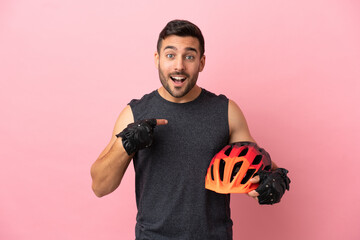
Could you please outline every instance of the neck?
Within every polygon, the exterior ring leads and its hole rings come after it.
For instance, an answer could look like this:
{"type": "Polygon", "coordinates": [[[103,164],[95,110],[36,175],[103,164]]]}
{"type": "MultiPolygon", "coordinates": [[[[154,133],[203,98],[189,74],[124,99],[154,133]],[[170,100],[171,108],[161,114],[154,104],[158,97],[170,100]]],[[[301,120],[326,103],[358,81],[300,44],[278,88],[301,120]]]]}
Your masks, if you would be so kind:
{"type": "Polygon", "coordinates": [[[158,90],[159,95],[168,101],[176,103],[184,103],[189,102],[194,100],[199,96],[201,92],[201,88],[199,86],[195,85],[185,96],[178,98],[172,96],[164,87],[160,87],[158,90]]]}

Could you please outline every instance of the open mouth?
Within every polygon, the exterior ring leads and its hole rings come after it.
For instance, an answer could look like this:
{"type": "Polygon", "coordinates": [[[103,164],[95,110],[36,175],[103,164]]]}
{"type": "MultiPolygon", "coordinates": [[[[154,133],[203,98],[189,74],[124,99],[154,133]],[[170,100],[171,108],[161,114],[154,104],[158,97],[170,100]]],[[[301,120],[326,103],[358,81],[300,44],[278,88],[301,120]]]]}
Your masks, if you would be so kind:
{"type": "Polygon", "coordinates": [[[182,77],[176,76],[170,76],[170,77],[172,80],[173,81],[176,83],[180,83],[184,82],[187,78],[188,77],[184,77],[180,76],[182,77]]]}
{"type": "Polygon", "coordinates": [[[184,84],[183,83],[187,78],[188,77],[182,76],[175,76],[177,77],[173,76],[170,76],[171,80],[174,82],[175,86],[176,87],[180,87],[184,84]]]}

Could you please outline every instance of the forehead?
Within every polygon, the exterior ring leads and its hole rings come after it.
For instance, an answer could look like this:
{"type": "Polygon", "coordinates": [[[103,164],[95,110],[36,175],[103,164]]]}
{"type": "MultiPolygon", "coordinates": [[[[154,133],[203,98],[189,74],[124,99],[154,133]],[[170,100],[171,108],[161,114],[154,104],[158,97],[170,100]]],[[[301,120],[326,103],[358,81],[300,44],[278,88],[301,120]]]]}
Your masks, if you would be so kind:
{"type": "Polygon", "coordinates": [[[171,35],[162,40],[161,49],[162,52],[165,48],[172,47],[174,48],[172,49],[179,51],[183,51],[187,50],[191,48],[196,49],[199,53],[200,51],[200,44],[198,39],[194,37],[188,36],[183,37],[181,36],[171,35]]]}

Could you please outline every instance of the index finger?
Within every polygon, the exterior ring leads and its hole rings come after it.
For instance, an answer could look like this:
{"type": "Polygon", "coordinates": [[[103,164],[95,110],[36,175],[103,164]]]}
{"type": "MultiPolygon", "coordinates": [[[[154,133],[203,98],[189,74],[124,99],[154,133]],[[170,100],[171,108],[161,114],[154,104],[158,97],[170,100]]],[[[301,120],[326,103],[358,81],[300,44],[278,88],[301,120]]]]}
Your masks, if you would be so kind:
{"type": "Polygon", "coordinates": [[[168,122],[168,120],[164,119],[156,119],[156,123],[157,121],[156,125],[166,125],[168,122]]]}

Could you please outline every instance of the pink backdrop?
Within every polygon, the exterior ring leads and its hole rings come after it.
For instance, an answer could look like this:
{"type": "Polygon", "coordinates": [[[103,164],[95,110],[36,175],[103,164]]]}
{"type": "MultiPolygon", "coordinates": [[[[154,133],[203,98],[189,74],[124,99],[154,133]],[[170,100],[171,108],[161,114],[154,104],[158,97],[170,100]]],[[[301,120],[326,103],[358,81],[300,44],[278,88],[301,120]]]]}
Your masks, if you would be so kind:
{"type": "Polygon", "coordinates": [[[202,30],[206,40],[207,64],[199,79],[200,85],[216,93],[223,93],[238,103],[246,115],[251,132],[260,145],[266,148],[278,165],[289,168],[292,181],[291,191],[286,194],[281,204],[273,206],[260,206],[253,200],[243,195],[232,195],[232,214],[234,222],[234,239],[316,239],[344,239],[351,240],[360,239],[359,220],[360,213],[359,172],[360,165],[358,156],[360,109],[359,87],[360,73],[360,3],[354,0],[268,1],[201,1],[185,0],[180,2],[156,1],[33,0],[5,1],[0,1],[0,94],[1,114],[0,137],[0,240],[29,239],[134,239],[135,207],[133,166],[129,167],[121,186],[111,195],[98,199],[91,190],[90,166],[109,140],[114,123],[120,111],[130,99],[137,98],[160,86],[153,60],[157,35],[167,21],[177,18],[187,19],[197,24],[202,30]]]}

